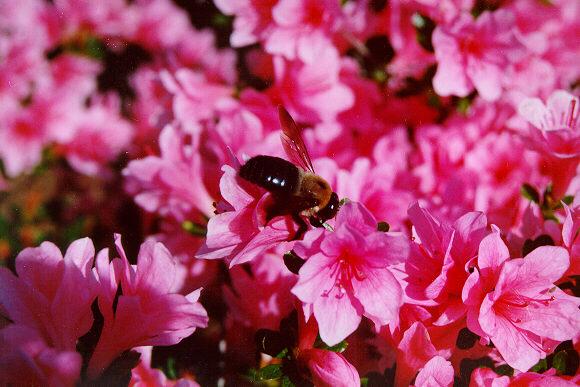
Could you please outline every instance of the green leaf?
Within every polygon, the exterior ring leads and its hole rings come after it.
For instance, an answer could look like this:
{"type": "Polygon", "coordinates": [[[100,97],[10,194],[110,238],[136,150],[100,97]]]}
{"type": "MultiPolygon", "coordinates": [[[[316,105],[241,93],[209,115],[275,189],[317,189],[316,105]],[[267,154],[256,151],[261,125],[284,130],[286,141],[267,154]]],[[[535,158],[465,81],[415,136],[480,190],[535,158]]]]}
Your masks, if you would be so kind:
{"type": "Polygon", "coordinates": [[[377,230],[383,232],[388,232],[390,229],[390,225],[386,222],[382,221],[377,223],[377,230]]]}
{"type": "Polygon", "coordinates": [[[567,205],[571,205],[572,204],[574,200],[574,196],[572,195],[569,195],[565,196],[561,199],[563,203],[567,205]]]}
{"type": "Polygon", "coordinates": [[[513,368],[506,364],[496,367],[495,372],[500,375],[511,376],[509,377],[513,376],[514,370],[513,368]]]}
{"type": "Polygon", "coordinates": [[[207,228],[204,226],[194,222],[185,220],[187,221],[182,222],[182,228],[186,231],[192,235],[196,236],[205,237],[207,233],[207,228]]]}
{"type": "Polygon", "coordinates": [[[325,348],[328,350],[333,352],[340,353],[344,352],[348,346],[348,342],[345,340],[343,340],[343,341],[333,346],[325,348]]]}
{"type": "Polygon", "coordinates": [[[558,373],[559,374],[563,374],[566,372],[567,360],[568,355],[566,351],[560,351],[554,355],[552,362],[552,367],[556,369],[558,373]]]}
{"type": "Polygon", "coordinates": [[[288,348],[284,348],[281,352],[276,355],[275,358],[282,359],[286,358],[288,355],[288,348]]]}
{"type": "Polygon", "coordinates": [[[523,197],[535,203],[539,204],[540,200],[540,196],[538,192],[534,187],[527,183],[524,183],[521,188],[521,193],[523,197]]]}
{"type": "Polygon", "coordinates": [[[283,376],[282,369],[282,364],[270,364],[256,371],[253,376],[254,381],[258,382],[267,380],[278,379],[283,376]]]}
{"type": "Polygon", "coordinates": [[[178,379],[178,377],[176,369],[176,362],[174,358],[172,357],[167,358],[166,371],[165,373],[168,378],[174,380],[178,379]]]}
{"type": "Polygon", "coordinates": [[[542,359],[535,365],[529,371],[538,372],[538,373],[546,371],[548,368],[547,361],[544,357],[544,359],[542,359]]]}
{"type": "Polygon", "coordinates": [[[295,386],[292,382],[288,376],[284,376],[281,380],[281,387],[293,387],[295,386]]]}

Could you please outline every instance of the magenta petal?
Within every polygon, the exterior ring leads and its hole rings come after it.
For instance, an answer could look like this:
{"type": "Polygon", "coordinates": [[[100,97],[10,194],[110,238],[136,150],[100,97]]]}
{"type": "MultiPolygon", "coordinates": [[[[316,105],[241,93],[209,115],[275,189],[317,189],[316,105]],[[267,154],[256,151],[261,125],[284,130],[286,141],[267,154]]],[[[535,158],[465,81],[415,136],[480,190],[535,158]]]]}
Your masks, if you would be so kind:
{"type": "Polygon", "coordinates": [[[342,206],[336,217],[337,225],[346,224],[361,231],[366,230],[371,231],[375,231],[377,222],[374,216],[362,205],[356,202],[349,202],[342,206]]]}
{"type": "MultiPolygon", "coordinates": [[[[550,287],[559,280],[569,267],[569,255],[566,249],[561,247],[549,246],[540,246],[531,252],[522,260],[520,265],[518,265],[516,277],[508,284],[512,291],[517,291],[523,294],[535,294],[550,287]]],[[[506,270],[511,270],[513,265],[506,264],[506,270]]],[[[518,260],[513,260],[508,263],[518,262],[518,260]]]]}
{"type": "Polygon", "coordinates": [[[440,356],[435,356],[425,364],[423,368],[416,377],[415,384],[416,387],[445,387],[453,385],[454,377],[454,371],[451,363],[440,356]]]}
{"type": "Polygon", "coordinates": [[[314,304],[314,315],[318,323],[320,336],[325,343],[330,346],[338,344],[356,330],[361,321],[362,309],[361,305],[355,306],[355,302],[348,293],[341,293],[338,289],[334,289],[326,296],[319,297],[314,304]]]}
{"type": "Polygon", "coordinates": [[[336,260],[320,253],[310,257],[300,269],[298,282],[292,289],[292,293],[296,295],[303,303],[314,303],[324,293],[329,291],[334,287],[336,279],[336,275],[332,276],[332,265],[336,260]]]}
{"type": "Polygon", "coordinates": [[[580,326],[580,299],[578,298],[569,296],[556,289],[553,293],[548,293],[557,297],[547,305],[532,305],[526,313],[530,318],[523,321],[518,325],[522,328],[543,337],[558,341],[564,341],[574,338],[578,333],[580,326]]]}
{"type": "Polygon", "coordinates": [[[494,232],[482,240],[479,247],[478,262],[479,268],[486,272],[490,270],[496,273],[499,269],[501,264],[510,257],[509,250],[501,238],[499,232],[494,232]]]}
{"type": "Polygon", "coordinates": [[[71,243],[66,252],[64,258],[65,261],[69,261],[79,268],[82,273],[86,275],[92,267],[95,251],[95,249],[92,240],[89,238],[81,238],[83,239],[76,240],[71,243]]]}
{"type": "MultiPolygon", "coordinates": [[[[169,293],[173,285],[175,278],[175,273],[176,263],[167,248],[162,244],[149,240],[142,244],[138,254],[137,270],[137,274],[134,286],[143,290],[148,289],[152,294],[159,293],[169,293]]],[[[124,294],[128,294],[125,290],[124,294]]]]}
{"type": "Polygon", "coordinates": [[[510,321],[503,316],[495,313],[493,309],[493,302],[489,294],[482,303],[479,319],[479,323],[484,332],[488,335],[508,365],[520,371],[526,371],[539,361],[541,357],[541,351],[538,349],[540,344],[537,337],[524,330],[519,329],[510,321]],[[530,345],[534,342],[534,346],[530,345]]]}
{"type": "Polygon", "coordinates": [[[50,242],[43,242],[38,248],[26,248],[17,256],[15,264],[19,279],[25,282],[36,289],[51,300],[58,288],[58,281],[61,277],[64,269],[64,264],[62,254],[56,245],[50,242]]]}
{"type": "Polygon", "coordinates": [[[291,235],[287,228],[285,228],[286,222],[285,218],[279,218],[278,220],[274,220],[265,227],[246,244],[244,248],[233,257],[230,263],[230,267],[235,266],[233,265],[244,263],[252,260],[259,254],[271,247],[273,247],[277,244],[289,240],[291,235]]]}
{"type": "Polygon", "coordinates": [[[330,351],[318,349],[310,349],[305,351],[304,355],[305,361],[311,373],[315,386],[336,387],[356,387],[360,386],[360,378],[356,368],[347,361],[342,354],[337,353],[330,351]]]}
{"type": "Polygon", "coordinates": [[[363,306],[366,315],[374,322],[377,329],[386,324],[397,319],[399,310],[402,303],[402,289],[398,282],[388,269],[367,269],[364,273],[364,277],[360,280],[353,278],[352,284],[355,297],[359,300],[363,306]]]}

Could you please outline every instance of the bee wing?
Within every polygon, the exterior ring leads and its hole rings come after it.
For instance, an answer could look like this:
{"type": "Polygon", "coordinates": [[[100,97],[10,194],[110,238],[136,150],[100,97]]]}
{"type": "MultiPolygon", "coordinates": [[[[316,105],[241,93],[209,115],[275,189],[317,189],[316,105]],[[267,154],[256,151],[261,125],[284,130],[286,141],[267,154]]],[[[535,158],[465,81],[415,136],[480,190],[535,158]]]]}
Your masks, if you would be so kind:
{"type": "Polygon", "coordinates": [[[304,170],[314,173],[314,169],[307,149],[304,143],[299,129],[293,119],[283,106],[278,106],[280,123],[282,129],[281,136],[282,144],[289,158],[296,164],[304,170]]]}

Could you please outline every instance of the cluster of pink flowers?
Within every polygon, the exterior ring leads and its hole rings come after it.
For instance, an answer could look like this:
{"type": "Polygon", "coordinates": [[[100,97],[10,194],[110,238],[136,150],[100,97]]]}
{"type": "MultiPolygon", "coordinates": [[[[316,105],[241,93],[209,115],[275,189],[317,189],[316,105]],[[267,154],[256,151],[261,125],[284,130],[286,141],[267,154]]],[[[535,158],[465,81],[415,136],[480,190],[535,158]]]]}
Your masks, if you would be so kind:
{"type": "Polygon", "coordinates": [[[0,269],[0,384],[63,385],[102,380],[120,367],[131,372],[131,385],[195,385],[195,374],[165,375],[150,362],[157,346],[174,345],[210,323],[210,334],[223,359],[219,377],[229,381],[278,379],[283,383],[313,383],[318,386],[359,386],[362,378],[395,385],[450,386],[459,381],[474,385],[577,384],[580,379],[562,358],[580,349],[580,300],[577,287],[580,274],[580,44],[580,3],[568,0],[495,2],[491,1],[214,0],[213,17],[231,25],[228,48],[217,48],[215,30],[194,28],[185,10],[167,0],[46,1],[0,2],[0,191],[11,189],[11,179],[38,166],[46,149],[65,159],[75,171],[104,180],[116,176],[153,226],[132,266],[115,234],[116,258],[105,249],[96,254],[90,238],[73,241],[64,255],[50,241],[22,251],[15,259],[14,270],[0,269]],[[299,125],[315,170],[342,199],[338,214],[321,228],[309,226],[303,235],[293,215],[267,217],[273,194],[239,177],[239,168],[254,155],[287,157],[281,142],[278,106],[284,106],[299,125]],[[124,79],[132,93],[102,84],[114,67],[107,59],[129,53],[134,46],[147,54],[124,79]],[[198,303],[201,288],[214,307],[198,303]],[[479,361],[487,367],[465,370],[466,364],[479,361]],[[131,349],[140,352],[140,360],[130,359],[131,349]]]}

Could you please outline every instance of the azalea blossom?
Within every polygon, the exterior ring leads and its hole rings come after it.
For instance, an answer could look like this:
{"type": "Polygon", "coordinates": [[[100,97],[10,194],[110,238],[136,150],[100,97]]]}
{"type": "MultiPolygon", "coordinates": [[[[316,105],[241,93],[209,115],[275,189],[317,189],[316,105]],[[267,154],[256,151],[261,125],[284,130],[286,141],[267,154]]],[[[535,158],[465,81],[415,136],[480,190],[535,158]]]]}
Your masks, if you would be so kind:
{"type": "Polygon", "coordinates": [[[489,101],[497,100],[501,96],[502,90],[502,79],[505,68],[515,62],[523,53],[523,46],[517,41],[513,28],[513,16],[509,11],[499,10],[494,12],[485,12],[475,20],[468,13],[463,13],[451,22],[438,26],[433,33],[433,44],[438,65],[437,72],[433,80],[433,86],[436,92],[442,96],[455,95],[465,97],[475,88],[482,98],[489,101]]]}
{"type": "Polygon", "coordinates": [[[556,90],[548,99],[546,105],[538,98],[527,98],[522,101],[519,106],[519,114],[531,124],[529,128],[529,134],[530,146],[540,151],[558,158],[576,158],[580,157],[580,127],[578,123],[579,99],[571,94],[564,90],[556,90]]]}
{"type": "Polygon", "coordinates": [[[562,247],[540,246],[523,258],[510,258],[508,249],[497,231],[483,239],[479,247],[476,270],[469,276],[463,290],[463,299],[468,308],[467,327],[487,342],[491,341],[508,364],[517,370],[526,371],[552,350],[556,343],[573,338],[577,334],[580,321],[579,300],[564,293],[553,284],[568,270],[569,258],[567,251],[562,247]]]}
{"type": "Polygon", "coordinates": [[[192,292],[185,296],[180,294],[171,293],[175,272],[175,262],[169,252],[162,244],[151,241],[145,242],[141,247],[137,260],[137,265],[130,265],[121,244],[120,235],[115,235],[115,243],[119,257],[110,262],[107,249],[100,252],[97,258],[94,271],[99,283],[99,308],[104,317],[104,326],[88,366],[89,377],[93,378],[98,375],[121,353],[134,347],[156,345],[174,345],[194,332],[196,328],[207,326],[208,320],[207,313],[198,301],[201,289],[192,292]],[[116,308],[113,307],[119,285],[123,291],[116,301],[116,308]]]}
{"type": "Polygon", "coordinates": [[[250,261],[268,249],[290,240],[295,234],[297,228],[290,216],[276,217],[267,222],[265,208],[272,199],[269,194],[259,187],[248,182],[242,182],[237,175],[237,170],[226,164],[223,168],[224,173],[220,181],[220,188],[224,201],[218,206],[219,213],[208,221],[208,231],[205,243],[196,254],[197,258],[210,259],[226,258],[229,262],[230,267],[239,264],[250,261]]]}
{"type": "Polygon", "coordinates": [[[0,268],[0,313],[14,323],[35,330],[48,346],[62,350],[74,351],[79,338],[89,330],[93,322],[91,306],[98,293],[98,286],[91,269],[93,264],[95,250],[92,242],[88,237],[76,241],[71,244],[63,257],[57,246],[50,242],[44,242],[38,247],[24,249],[16,258],[16,276],[6,268],[0,268]]]}
{"type": "Polygon", "coordinates": [[[352,366],[342,354],[328,350],[313,348],[318,331],[317,321],[313,318],[309,318],[306,322],[303,313],[299,312],[298,345],[296,350],[298,367],[303,367],[309,370],[313,383],[317,386],[332,387],[330,386],[351,387],[359,386],[360,382],[360,378],[356,368],[352,366]]]}
{"type": "Polygon", "coordinates": [[[319,325],[321,338],[329,345],[337,344],[357,328],[363,315],[371,319],[378,328],[389,323],[396,323],[399,308],[402,302],[402,289],[388,267],[406,260],[408,253],[408,244],[402,235],[395,233],[385,233],[376,230],[376,220],[362,205],[353,202],[343,206],[337,216],[334,231],[313,231],[305,241],[297,244],[294,249],[300,256],[306,258],[306,262],[300,270],[298,282],[291,291],[303,302],[305,310],[311,310],[319,325]]]}
{"type": "Polygon", "coordinates": [[[423,386],[427,387],[452,386],[454,381],[454,372],[451,363],[440,356],[436,356],[429,360],[417,376],[414,385],[418,387],[423,386]]]}
{"type": "Polygon", "coordinates": [[[440,308],[440,315],[434,325],[446,325],[464,316],[466,310],[461,299],[461,290],[468,276],[465,266],[477,253],[477,249],[486,232],[487,222],[485,215],[481,213],[473,212],[465,214],[451,225],[440,222],[418,204],[414,203],[408,210],[409,217],[414,226],[414,231],[418,238],[411,245],[411,254],[405,263],[406,283],[407,281],[406,294],[410,297],[409,301],[419,303],[431,300],[440,308]]]}
{"type": "Polygon", "coordinates": [[[203,169],[200,156],[197,152],[199,140],[199,136],[184,133],[170,124],[164,128],[159,137],[160,155],[131,161],[123,172],[127,179],[127,190],[135,196],[135,202],[149,212],[157,212],[164,216],[170,216],[179,221],[190,220],[196,220],[199,213],[209,216],[213,211],[212,204],[213,200],[206,188],[203,178],[203,169]]]}

